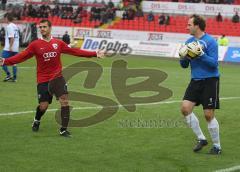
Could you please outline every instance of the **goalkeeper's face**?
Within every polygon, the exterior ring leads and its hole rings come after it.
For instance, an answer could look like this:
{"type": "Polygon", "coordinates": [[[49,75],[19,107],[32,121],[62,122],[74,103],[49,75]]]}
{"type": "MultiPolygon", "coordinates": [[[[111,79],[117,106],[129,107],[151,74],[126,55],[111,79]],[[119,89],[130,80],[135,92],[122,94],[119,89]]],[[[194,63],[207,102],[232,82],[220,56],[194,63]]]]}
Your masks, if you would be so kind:
{"type": "Polygon", "coordinates": [[[188,20],[187,29],[189,33],[190,34],[194,36],[195,36],[196,32],[197,32],[198,26],[196,25],[194,25],[193,20],[195,19],[191,18],[188,20]]]}

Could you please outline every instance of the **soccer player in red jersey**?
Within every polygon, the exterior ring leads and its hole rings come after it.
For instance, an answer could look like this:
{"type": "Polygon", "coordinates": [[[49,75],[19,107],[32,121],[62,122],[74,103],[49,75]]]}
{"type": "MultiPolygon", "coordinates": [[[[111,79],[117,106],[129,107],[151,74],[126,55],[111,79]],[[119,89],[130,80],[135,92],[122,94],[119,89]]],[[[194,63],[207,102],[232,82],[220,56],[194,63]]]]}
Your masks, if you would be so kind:
{"type": "Polygon", "coordinates": [[[68,54],[76,56],[85,57],[96,57],[100,58],[104,57],[105,53],[104,51],[99,51],[95,52],[81,50],[77,48],[70,48],[67,44],[60,40],[56,39],[51,36],[51,22],[48,20],[40,20],[39,27],[42,37],[30,43],[26,49],[20,53],[7,59],[0,58],[0,65],[13,65],[24,61],[34,56],[36,57],[37,65],[37,84],[38,98],[39,104],[36,109],[36,114],[32,126],[32,130],[36,132],[39,130],[40,122],[41,118],[46,111],[52,100],[54,94],[61,104],[61,112],[62,126],[60,129],[60,135],[66,137],[71,137],[71,134],[67,130],[70,114],[68,95],[65,79],[62,75],[62,66],[60,57],[61,53],[68,54]]]}

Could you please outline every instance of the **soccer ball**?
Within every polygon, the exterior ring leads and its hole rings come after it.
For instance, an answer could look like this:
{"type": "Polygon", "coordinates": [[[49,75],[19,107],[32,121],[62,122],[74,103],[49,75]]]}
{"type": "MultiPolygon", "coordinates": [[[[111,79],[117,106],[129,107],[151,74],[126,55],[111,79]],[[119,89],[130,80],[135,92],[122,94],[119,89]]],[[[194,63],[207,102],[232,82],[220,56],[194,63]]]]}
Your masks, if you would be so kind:
{"type": "Polygon", "coordinates": [[[198,55],[188,50],[187,54],[190,58],[194,58],[198,55]]]}
{"type": "Polygon", "coordinates": [[[179,50],[179,54],[180,58],[188,57],[189,58],[193,59],[199,56],[202,52],[200,45],[197,44],[199,43],[193,42],[191,43],[190,43],[186,45],[182,45],[179,50]]]}
{"type": "Polygon", "coordinates": [[[188,44],[187,45],[188,52],[187,55],[191,58],[195,58],[199,56],[204,54],[204,53],[202,49],[203,49],[203,46],[197,41],[193,41],[195,42],[192,42],[188,44]]]}

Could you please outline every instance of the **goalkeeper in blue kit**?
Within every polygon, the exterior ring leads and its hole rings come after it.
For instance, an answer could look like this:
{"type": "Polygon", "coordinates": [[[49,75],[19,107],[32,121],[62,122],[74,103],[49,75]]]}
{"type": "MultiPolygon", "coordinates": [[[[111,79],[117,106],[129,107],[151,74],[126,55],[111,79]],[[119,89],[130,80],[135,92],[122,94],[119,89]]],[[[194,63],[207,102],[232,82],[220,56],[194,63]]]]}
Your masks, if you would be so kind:
{"type": "Polygon", "coordinates": [[[214,146],[210,150],[209,154],[221,154],[221,148],[219,134],[219,123],[214,115],[215,109],[219,109],[219,76],[220,76],[218,68],[218,46],[216,41],[213,37],[208,34],[204,32],[206,25],[204,18],[198,15],[194,14],[188,19],[187,29],[192,36],[186,42],[179,50],[180,64],[182,68],[186,68],[191,67],[191,80],[186,90],[181,106],[181,111],[185,118],[188,125],[193,131],[197,137],[198,141],[196,145],[193,150],[195,152],[199,151],[208,144],[208,142],[200,127],[198,118],[196,116],[193,111],[195,106],[202,105],[205,118],[208,124],[208,129],[214,146]]]}

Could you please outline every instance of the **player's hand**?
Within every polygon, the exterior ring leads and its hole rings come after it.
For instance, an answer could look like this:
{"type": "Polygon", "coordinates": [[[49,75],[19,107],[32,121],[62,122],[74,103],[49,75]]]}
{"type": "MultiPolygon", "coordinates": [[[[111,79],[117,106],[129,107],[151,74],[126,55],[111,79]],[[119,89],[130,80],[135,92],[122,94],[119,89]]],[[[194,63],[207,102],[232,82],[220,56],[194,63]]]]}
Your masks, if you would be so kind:
{"type": "Polygon", "coordinates": [[[198,42],[200,41],[195,41],[193,42],[192,42],[188,44],[187,43],[187,47],[188,51],[189,51],[188,54],[190,55],[189,53],[190,51],[190,53],[194,54],[192,56],[191,54],[192,59],[193,57],[202,56],[204,54],[203,50],[203,46],[198,42]]]}
{"type": "Polygon", "coordinates": [[[4,58],[1,58],[0,56],[0,65],[1,67],[4,63],[4,58]]]}
{"type": "Polygon", "coordinates": [[[96,51],[97,57],[98,58],[104,58],[106,54],[106,51],[104,50],[98,50],[96,51]]]}

